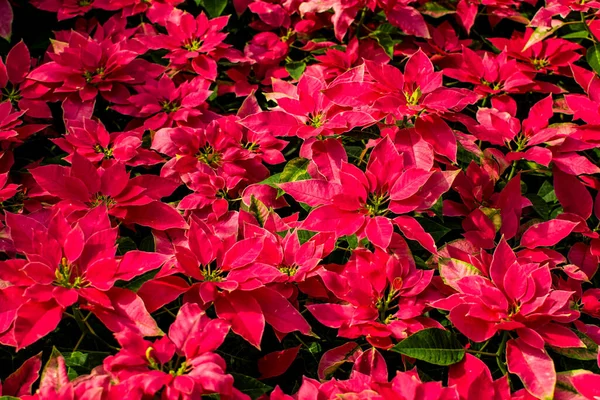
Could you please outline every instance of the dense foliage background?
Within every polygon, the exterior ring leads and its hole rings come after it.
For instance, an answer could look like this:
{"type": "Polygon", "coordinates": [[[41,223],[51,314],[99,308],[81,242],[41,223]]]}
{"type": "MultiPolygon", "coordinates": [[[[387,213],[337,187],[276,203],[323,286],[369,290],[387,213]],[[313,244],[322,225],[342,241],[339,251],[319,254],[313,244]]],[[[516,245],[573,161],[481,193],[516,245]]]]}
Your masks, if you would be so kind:
{"type": "Polygon", "coordinates": [[[0,0],[0,365],[0,399],[307,399],[600,399],[600,279],[597,273],[600,251],[600,41],[599,1],[446,0],[285,0],[0,0]]]}

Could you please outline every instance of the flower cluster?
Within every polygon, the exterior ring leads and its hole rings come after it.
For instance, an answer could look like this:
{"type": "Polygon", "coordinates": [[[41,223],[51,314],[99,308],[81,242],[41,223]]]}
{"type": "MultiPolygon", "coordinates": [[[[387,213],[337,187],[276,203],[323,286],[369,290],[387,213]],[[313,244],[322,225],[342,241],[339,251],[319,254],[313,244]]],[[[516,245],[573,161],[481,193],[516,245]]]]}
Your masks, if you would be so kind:
{"type": "Polygon", "coordinates": [[[0,0],[0,83],[0,324],[1,398],[39,399],[288,400],[365,399],[381,400],[596,399],[600,397],[600,81],[600,1],[466,0],[451,1],[383,0],[195,0],[0,0]]]}

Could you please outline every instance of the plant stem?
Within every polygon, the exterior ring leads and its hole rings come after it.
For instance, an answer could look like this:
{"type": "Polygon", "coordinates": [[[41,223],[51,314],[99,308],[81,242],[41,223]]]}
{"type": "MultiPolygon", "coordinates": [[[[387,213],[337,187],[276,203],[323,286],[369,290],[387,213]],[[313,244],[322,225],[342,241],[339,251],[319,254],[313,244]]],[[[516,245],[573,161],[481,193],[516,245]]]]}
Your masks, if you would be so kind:
{"type": "Polygon", "coordinates": [[[464,350],[468,353],[472,354],[476,354],[481,355],[492,357],[498,357],[500,356],[496,353],[486,352],[475,350],[469,349],[464,350]]]}
{"type": "Polygon", "coordinates": [[[79,339],[73,349],[72,352],[76,352],[78,348],[82,342],[86,335],[86,332],[82,332],[82,333],[79,339]]]}

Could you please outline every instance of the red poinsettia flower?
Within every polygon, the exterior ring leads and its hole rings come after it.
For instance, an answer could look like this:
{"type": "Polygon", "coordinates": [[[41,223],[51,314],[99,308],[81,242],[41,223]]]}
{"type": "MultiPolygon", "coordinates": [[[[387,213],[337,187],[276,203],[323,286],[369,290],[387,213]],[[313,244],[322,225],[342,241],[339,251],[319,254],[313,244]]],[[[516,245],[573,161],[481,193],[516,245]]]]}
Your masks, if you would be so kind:
{"type": "Polygon", "coordinates": [[[109,38],[96,38],[73,30],[64,41],[54,41],[48,56],[52,61],[38,66],[26,77],[35,83],[27,87],[29,92],[34,92],[51,101],[62,100],[66,119],[91,118],[96,97],[100,93],[107,101],[124,105],[129,97],[128,86],[140,84],[158,76],[164,70],[160,66],[138,58],[139,54],[120,42],[116,43],[109,38]]]}
{"type": "Polygon", "coordinates": [[[41,166],[30,171],[39,186],[46,192],[41,195],[50,195],[58,198],[58,206],[69,218],[73,212],[78,213],[102,205],[107,207],[110,215],[121,219],[126,223],[135,223],[161,230],[173,228],[183,228],[187,226],[182,216],[172,207],[160,201],[161,198],[168,196],[177,188],[178,183],[153,175],[141,175],[131,179],[123,164],[119,162],[114,162],[102,167],[96,167],[86,158],[75,152],[72,156],[72,167],[53,165],[41,166]]]}
{"type": "Polygon", "coordinates": [[[128,331],[115,335],[122,348],[116,355],[107,357],[104,361],[104,368],[115,384],[123,386],[134,394],[139,393],[140,397],[153,396],[162,389],[162,399],[168,400],[183,399],[189,400],[211,394],[218,394],[221,399],[238,400],[246,400],[250,398],[233,387],[233,377],[225,373],[225,361],[214,352],[222,343],[230,328],[228,323],[219,319],[210,319],[196,304],[186,304],[180,308],[175,320],[170,326],[168,335],[153,342],[145,340],[136,332],[128,331]]]}
{"type": "Polygon", "coordinates": [[[28,216],[7,213],[6,222],[16,250],[26,258],[5,261],[0,264],[0,274],[7,285],[2,288],[0,296],[5,300],[1,303],[3,318],[0,328],[0,340],[3,344],[23,348],[33,343],[55,329],[61,319],[66,308],[78,302],[83,307],[87,307],[110,329],[117,332],[126,328],[138,330],[142,335],[153,335],[161,333],[154,321],[146,311],[140,298],[129,290],[113,287],[117,280],[128,280],[159,267],[166,259],[164,255],[134,251],[129,252],[122,258],[115,257],[117,230],[111,226],[106,207],[96,207],[71,224],[57,207],[52,214],[42,212],[28,216]]]}

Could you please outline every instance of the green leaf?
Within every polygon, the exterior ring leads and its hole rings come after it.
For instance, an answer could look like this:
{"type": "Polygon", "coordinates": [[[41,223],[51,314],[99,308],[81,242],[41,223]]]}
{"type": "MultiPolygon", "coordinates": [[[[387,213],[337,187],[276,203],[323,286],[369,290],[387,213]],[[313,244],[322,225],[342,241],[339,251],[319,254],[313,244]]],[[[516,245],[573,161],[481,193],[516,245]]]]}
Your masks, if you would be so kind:
{"type": "Polygon", "coordinates": [[[285,67],[287,71],[293,79],[298,80],[300,79],[306,68],[306,63],[302,61],[292,61],[294,62],[290,62],[286,63],[285,67]]]}
{"type": "Polygon", "coordinates": [[[135,292],[139,290],[142,284],[154,278],[159,271],[158,269],[156,270],[150,271],[144,274],[139,276],[128,282],[118,281],[116,286],[126,288],[135,292]]]}
{"type": "Polygon", "coordinates": [[[305,211],[310,212],[312,209],[312,207],[305,203],[299,202],[299,204],[305,211]]]}
{"type": "Polygon", "coordinates": [[[465,150],[462,146],[458,146],[457,153],[457,161],[462,164],[468,165],[471,161],[474,161],[478,159],[476,155],[469,151],[465,150]]]}
{"type": "Polygon", "coordinates": [[[279,183],[292,182],[300,180],[310,179],[310,176],[307,172],[307,168],[309,164],[309,160],[300,157],[291,160],[286,164],[284,168],[279,177],[279,183]]]}
{"type": "Polygon", "coordinates": [[[465,355],[465,350],[453,332],[448,331],[436,328],[428,328],[415,333],[394,346],[391,350],[413,358],[433,364],[445,366],[454,364],[461,361],[465,355]]]}
{"type": "Polygon", "coordinates": [[[355,249],[357,248],[359,243],[358,238],[356,234],[351,234],[353,235],[345,236],[342,238],[345,239],[348,244],[348,247],[351,249],[355,249]]]}
{"type": "Polygon", "coordinates": [[[395,42],[388,33],[377,31],[379,32],[374,32],[369,35],[372,39],[373,37],[383,49],[389,57],[393,59],[394,54],[394,48],[395,42]]]}
{"type": "Polygon", "coordinates": [[[278,183],[280,183],[280,177],[281,173],[277,173],[270,176],[264,180],[258,183],[259,184],[269,185],[270,186],[274,188],[278,189],[278,183]]]}
{"type": "Polygon", "coordinates": [[[429,219],[423,218],[416,218],[421,225],[425,231],[431,235],[435,242],[437,242],[446,234],[452,230],[446,226],[437,223],[429,219]]]}
{"type": "Polygon", "coordinates": [[[249,396],[254,400],[266,393],[270,391],[272,387],[265,384],[252,377],[237,373],[232,373],[234,380],[234,386],[243,393],[249,396]]]}
{"type": "Polygon", "coordinates": [[[298,229],[296,231],[300,244],[303,244],[310,240],[311,238],[317,234],[317,232],[310,231],[306,230],[298,229]]]}
{"type": "Polygon", "coordinates": [[[17,397],[15,397],[6,395],[4,396],[0,396],[0,400],[21,400],[17,397]]]}
{"type": "Polygon", "coordinates": [[[438,18],[446,15],[455,13],[456,11],[449,9],[444,6],[440,4],[435,2],[428,1],[424,3],[423,9],[421,12],[434,18],[438,18]]]}
{"type": "Polygon", "coordinates": [[[258,199],[253,195],[251,195],[251,201],[248,210],[251,214],[255,216],[261,227],[264,227],[264,223],[265,223],[269,215],[269,209],[263,202],[258,199]]]}
{"type": "Polygon", "coordinates": [[[555,194],[553,185],[548,181],[544,181],[544,183],[543,183],[538,191],[537,195],[541,197],[546,203],[553,203],[557,201],[557,198],[555,194]]]}
{"type": "Polygon", "coordinates": [[[68,376],[70,380],[75,379],[80,374],[77,372],[77,368],[85,368],[88,356],[89,355],[78,351],[70,353],[66,353],[63,355],[65,360],[65,364],[67,367],[68,376]]]}
{"type": "Polygon", "coordinates": [[[155,244],[154,237],[155,236],[151,235],[143,238],[140,244],[139,250],[149,252],[154,252],[155,250],[155,244]]]}
{"type": "Polygon", "coordinates": [[[540,217],[547,221],[549,217],[551,210],[550,208],[544,199],[538,195],[531,193],[525,195],[531,202],[535,211],[537,212],[540,217]]]}
{"type": "Polygon", "coordinates": [[[586,55],[586,59],[588,63],[597,74],[600,74],[600,44],[596,44],[588,49],[586,55]]]}
{"type": "Polygon", "coordinates": [[[588,34],[587,30],[583,29],[583,30],[572,32],[561,36],[561,38],[566,39],[579,39],[588,38],[589,34],[588,34]]]}
{"type": "Polygon", "coordinates": [[[443,199],[441,196],[431,207],[431,209],[439,219],[443,222],[443,199]]]}
{"type": "Polygon", "coordinates": [[[88,358],[88,354],[77,351],[69,353],[64,353],[64,357],[66,366],[70,367],[73,366],[84,367],[86,364],[88,358]]]}
{"type": "Polygon", "coordinates": [[[119,255],[124,255],[126,252],[137,249],[137,247],[134,241],[129,237],[122,237],[118,239],[117,240],[117,244],[118,246],[117,251],[119,255]]]}
{"type": "Polygon", "coordinates": [[[203,7],[211,18],[219,17],[223,12],[227,5],[227,0],[195,0],[197,5],[203,7]]]}
{"type": "Polygon", "coordinates": [[[317,342],[311,342],[309,346],[308,345],[308,350],[311,354],[315,355],[320,353],[322,352],[322,348],[320,344],[317,342]]]}
{"type": "Polygon", "coordinates": [[[376,32],[395,33],[399,32],[399,29],[395,26],[389,23],[385,22],[386,23],[381,23],[381,24],[377,26],[376,32]]]}

